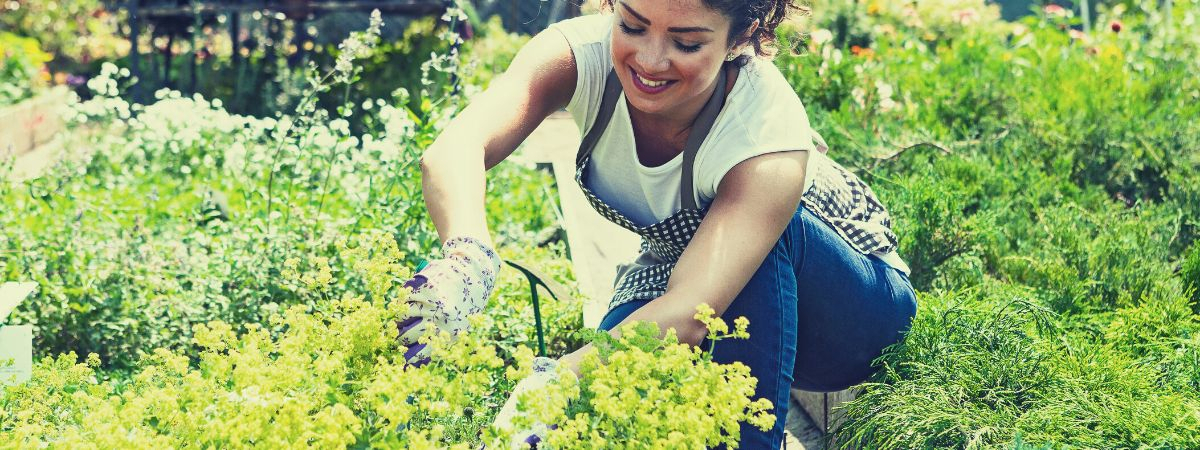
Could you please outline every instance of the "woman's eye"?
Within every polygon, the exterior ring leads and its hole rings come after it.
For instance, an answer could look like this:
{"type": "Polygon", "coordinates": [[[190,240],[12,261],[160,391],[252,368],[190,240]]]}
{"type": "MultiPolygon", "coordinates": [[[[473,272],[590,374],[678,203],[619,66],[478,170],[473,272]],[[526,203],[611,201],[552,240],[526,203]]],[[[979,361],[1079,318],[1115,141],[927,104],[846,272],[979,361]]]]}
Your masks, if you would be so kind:
{"type": "MultiPolygon", "coordinates": [[[[693,53],[699,51],[702,45],[701,44],[691,45],[686,45],[677,41],[676,40],[675,45],[677,49],[685,53],[693,53]]],[[[636,36],[646,33],[644,29],[635,29],[623,22],[619,22],[619,26],[623,33],[636,36]]]]}
{"type": "Polygon", "coordinates": [[[640,35],[644,33],[645,29],[635,29],[630,27],[623,22],[619,24],[621,29],[625,34],[634,35],[640,35]]]}

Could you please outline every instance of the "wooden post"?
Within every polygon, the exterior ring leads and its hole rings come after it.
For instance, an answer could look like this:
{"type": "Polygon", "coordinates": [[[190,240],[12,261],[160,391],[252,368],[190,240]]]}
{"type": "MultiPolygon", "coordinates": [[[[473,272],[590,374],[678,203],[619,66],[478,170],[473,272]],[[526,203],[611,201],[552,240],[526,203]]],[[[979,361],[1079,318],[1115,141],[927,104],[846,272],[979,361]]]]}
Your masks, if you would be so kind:
{"type": "Polygon", "coordinates": [[[564,15],[566,14],[566,6],[567,2],[564,0],[552,0],[553,2],[550,9],[548,20],[546,25],[548,26],[564,19],[564,15]]]}
{"type": "Polygon", "coordinates": [[[232,58],[231,58],[233,69],[236,70],[241,60],[241,56],[240,52],[241,48],[240,31],[240,13],[236,11],[229,12],[229,31],[231,42],[232,58]]]}
{"type": "Polygon", "coordinates": [[[1081,14],[1083,18],[1083,25],[1085,33],[1091,33],[1092,31],[1089,0],[1081,0],[1080,3],[1081,14]]]}
{"type": "Polygon", "coordinates": [[[293,36],[292,43],[296,48],[296,52],[288,56],[288,67],[294,69],[300,66],[304,60],[306,55],[305,44],[311,39],[307,31],[306,18],[298,18],[293,21],[293,36]]]}
{"type": "Polygon", "coordinates": [[[197,35],[203,31],[203,26],[200,13],[195,7],[195,3],[192,3],[193,7],[193,24],[190,33],[190,55],[189,59],[190,65],[190,87],[189,92],[195,94],[197,89],[197,60],[199,52],[197,47],[197,35]]]}
{"type": "Polygon", "coordinates": [[[150,28],[150,51],[148,51],[147,58],[149,65],[147,72],[147,76],[153,75],[155,83],[161,83],[161,72],[159,68],[159,63],[157,43],[156,43],[159,31],[156,25],[152,25],[150,28]]]}
{"type": "Polygon", "coordinates": [[[1172,21],[1173,5],[1173,0],[1165,0],[1163,9],[1164,9],[1163,15],[1165,19],[1165,23],[1163,26],[1163,34],[1165,37],[1169,37],[1171,32],[1172,21]]]}
{"type": "Polygon", "coordinates": [[[505,24],[511,30],[516,30],[518,25],[521,21],[519,14],[519,0],[510,0],[510,6],[511,12],[512,24],[505,24]]]}
{"type": "Polygon", "coordinates": [[[134,103],[141,103],[142,99],[141,92],[141,77],[139,47],[139,31],[138,0],[129,0],[130,42],[130,68],[131,74],[135,83],[131,86],[134,103]]]}
{"type": "Polygon", "coordinates": [[[162,87],[173,88],[171,81],[171,69],[173,57],[173,48],[175,34],[169,32],[167,43],[163,51],[163,68],[162,87]]]}
{"type": "Polygon", "coordinates": [[[229,30],[231,41],[232,54],[231,57],[231,69],[234,74],[233,94],[233,101],[240,97],[240,87],[242,79],[241,65],[242,66],[240,50],[242,48],[240,36],[240,12],[232,9],[229,13],[229,30]]]}

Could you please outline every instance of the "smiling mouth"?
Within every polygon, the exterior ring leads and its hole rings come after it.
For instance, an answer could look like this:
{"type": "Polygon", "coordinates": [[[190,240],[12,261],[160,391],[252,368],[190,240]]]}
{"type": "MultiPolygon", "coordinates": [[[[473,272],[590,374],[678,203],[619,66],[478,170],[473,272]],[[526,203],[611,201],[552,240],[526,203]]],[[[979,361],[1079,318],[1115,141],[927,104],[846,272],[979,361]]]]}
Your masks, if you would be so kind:
{"type": "Polygon", "coordinates": [[[651,93],[660,92],[670,85],[676,82],[676,80],[653,80],[643,77],[630,67],[630,72],[635,83],[639,89],[651,93]]]}

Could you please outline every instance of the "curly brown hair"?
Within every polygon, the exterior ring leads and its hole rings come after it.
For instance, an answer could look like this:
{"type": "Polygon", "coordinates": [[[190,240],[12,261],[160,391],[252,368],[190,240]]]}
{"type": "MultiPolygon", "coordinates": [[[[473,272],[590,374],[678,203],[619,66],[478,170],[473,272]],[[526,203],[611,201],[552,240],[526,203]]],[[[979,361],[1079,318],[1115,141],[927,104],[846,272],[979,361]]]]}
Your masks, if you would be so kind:
{"type": "MultiPolygon", "coordinates": [[[[807,11],[807,9],[796,4],[795,0],[701,0],[707,6],[731,19],[731,27],[727,41],[732,47],[743,42],[734,42],[734,39],[740,36],[758,19],[760,25],[749,38],[749,43],[754,47],[756,55],[769,58],[777,54],[776,42],[776,29],[788,16],[791,11],[807,11]]],[[[743,55],[733,62],[739,67],[749,63],[750,55],[743,55]]],[[[601,0],[602,6],[611,10],[614,6],[614,0],[601,0]]]]}

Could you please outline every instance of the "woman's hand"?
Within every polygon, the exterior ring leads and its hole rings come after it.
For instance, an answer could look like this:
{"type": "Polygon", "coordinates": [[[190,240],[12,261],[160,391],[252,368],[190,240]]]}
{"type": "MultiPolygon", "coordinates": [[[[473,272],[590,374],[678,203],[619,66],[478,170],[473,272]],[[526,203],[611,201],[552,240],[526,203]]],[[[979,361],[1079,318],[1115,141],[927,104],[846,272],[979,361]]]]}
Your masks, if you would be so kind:
{"type": "Polygon", "coordinates": [[[407,300],[410,308],[405,318],[398,322],[400,343],[410,349],[405,354],[406,360],[414,364],[422,364],[428,361],[428,349],[417,341],[431,327],[454,335],[467,329],[469,316],[483,310],[494,287],[502,261],[488,244],[470,237],[458,237],[447,240],[442,247],[443,258],[432,261],[403,286],[412,290],[407,300]]]}
{"type": "MultiPolygon", "coordinates": [[[[493,427],[503,430],[512,430],[513,426],[512,422],[520,414],[517,410],[517,404],[521,395],[528,392],[541,390],[551,383],[558,379],[558,373],[559,361],[545,357],[536,357],[533,362],[533,372],[517,384],[510,396],[493,422],[493,427]]],[[[541,423],[535,423],[530,427],[513,433],[508,448],[521,449],[540,443],[548,431],[557,427],[552,424],[548,426],[541,423]]],[[[576,375],[571,371],[564,371],[568,377],[576,375]]]]}

